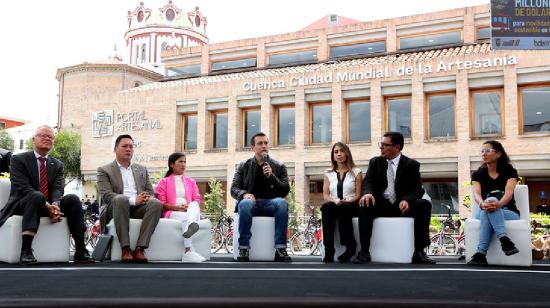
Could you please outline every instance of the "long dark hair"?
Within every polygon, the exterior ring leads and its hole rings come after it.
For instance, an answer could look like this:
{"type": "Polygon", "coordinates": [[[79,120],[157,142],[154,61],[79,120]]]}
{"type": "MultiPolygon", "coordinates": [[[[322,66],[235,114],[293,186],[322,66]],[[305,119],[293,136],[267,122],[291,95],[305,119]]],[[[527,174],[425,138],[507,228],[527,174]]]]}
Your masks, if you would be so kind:
{"type": "Polygon", "coordinates": [[[349,148],[345,143],[341,142],[336,142],[333,146],[331,152],[331,160],[332,166],[334,171],[337,171],[338,165],[334,157],[334,150],[336,146],[340,147],[346,155],[346,164],[349,170],[353,169],[356,166],[353,160],[353,158],[351,152],[349,148]]]}
{"type": "Polygon", "coordinates": [[[171,165],[175,163],[179,158],[184,157],[185,157],[185,154],[180,152],[175,152],[170,155],[168,159],[168,170],[165,175],[165,177],[166,177],[170,176],[173,172],[171,165]]]}
{"type": "MultiPolygon", "coordinates": [[[[502,144],[499,142],[495,140],[488,140],[483,143],[483,145],[488,144],[492,146],[492,147],[496,152],[501,154],[499,158],[497,160],[497,172],[500,173],[507,167],[511,165],[511,161],[502,144]]],[[[483,163],[481,167],[482,168],[487,168],[487,164],[483,163]]]]}

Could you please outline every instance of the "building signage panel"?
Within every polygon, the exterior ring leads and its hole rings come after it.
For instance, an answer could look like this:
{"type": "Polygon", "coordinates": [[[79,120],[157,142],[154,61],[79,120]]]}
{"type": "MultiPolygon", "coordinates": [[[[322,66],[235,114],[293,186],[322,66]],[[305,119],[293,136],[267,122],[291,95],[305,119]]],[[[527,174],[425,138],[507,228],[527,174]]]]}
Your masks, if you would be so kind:
{"type": "Polygon", "coordinates": [[[433,73],[450,72],[454,70],[465,70],[513,65],[518,64],[518,59],[514,56],[503,55],[505,56],[484,59],[464,60],[457,60],[449,62],[440,61],[434,65],[430,63],[424,63],[420,62],[413,65],[407,65],[403,64],[392,70],[387,66],[379,68],[369,68],[358,71],[340,71],[308,76],[291,76],[285,79],[280,79],[261,81],[247,81],[242,84],[242,89],[247,92],[254,91],[282,89],[281,88],[329,84],[333,82],[367,81],[373,79],[389,78],[411,76],[416,73],[424,75],[433,73]]]}
{"type": "Polygon", "coordinates": [[[550,0],[491,0],[491,41],[493,49],[517,49],[540,50],[550,49],[550,0]]]}
{"type": "Polygon", "coordinates": [[[100,110],[92,113],[92,137],[98,138],[113,135],[114,131],[127,133],[127,132],[147,130],[151,130],[162,129],[161,124],[159,119],[148,119],[145,115],[145,111],[136,111],[124,112],[115,114],[112,110],[100,110]]]}

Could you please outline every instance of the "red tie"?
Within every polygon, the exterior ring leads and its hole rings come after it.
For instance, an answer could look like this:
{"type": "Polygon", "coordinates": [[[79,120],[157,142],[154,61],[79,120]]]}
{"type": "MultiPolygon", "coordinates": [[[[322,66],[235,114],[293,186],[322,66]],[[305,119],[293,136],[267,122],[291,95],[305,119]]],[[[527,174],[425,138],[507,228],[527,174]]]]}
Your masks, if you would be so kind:
{"type": "Polygon", "coordinates": [[[40,190],[43,194],[46,200],[48,200],[49,196],[48,185],[48,180],[46,168],[46,158],[44,157],[39,157],[40,163],[41,161],[40,168],[40,190]]]}

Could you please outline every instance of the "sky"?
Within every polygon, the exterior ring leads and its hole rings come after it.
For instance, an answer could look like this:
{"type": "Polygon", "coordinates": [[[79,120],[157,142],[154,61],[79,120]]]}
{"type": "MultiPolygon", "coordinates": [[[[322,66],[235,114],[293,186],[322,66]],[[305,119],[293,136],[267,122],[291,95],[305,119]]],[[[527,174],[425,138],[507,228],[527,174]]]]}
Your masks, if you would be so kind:
{"type": "MultiPolygon", "coordinates": [[[[0,66],[3,77],[0,83],[0,116],[20,119],[37,123],[55,125],[57,121],[58,83],[55,77],[57,69],[82,63],[106,59],[117,45],[118,52],[126,61],[126,46],[123,38],[128,26],[126,13],[138,7],[140,0],[58,0],[51,1],[30,0],[26,1],[3,1],[0,17],[0,37],[2,41],[0,52],[0,66]]],[[[207,33],[211,43],[242,39],[298,31],[328,14],[335,14],[361,21],[369,21],[483,4],[488,4],[490,0],[394,0],[384,1],[362,0],[278,0],[274,1],[256,0],[173,0],[173,4],[187,12],[192,11],[197,5],[208,20],[207,33]]],[[[167,4],[169,0],[142,0],[146,7],[159,8],[167,4]]]]}

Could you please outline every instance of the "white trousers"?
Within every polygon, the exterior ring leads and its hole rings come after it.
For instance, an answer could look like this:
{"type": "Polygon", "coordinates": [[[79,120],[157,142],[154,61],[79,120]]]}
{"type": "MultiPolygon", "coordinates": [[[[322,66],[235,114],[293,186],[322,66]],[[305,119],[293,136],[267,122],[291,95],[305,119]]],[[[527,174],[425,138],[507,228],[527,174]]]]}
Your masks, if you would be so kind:
{"type": "MultiPolygon", "coordinates": [[[[193,222],[198,222],[200,219],[200,207],[198,203],[194,201],[190,203],[188,207],[187,212],[172,211],[168,218],[178,220],[182,222],[182,229],[184,233],[188,225],[193,222]]],[[[184,243],[185,247],[192,247],[192,238],[185,238],[184,243]]]]}

